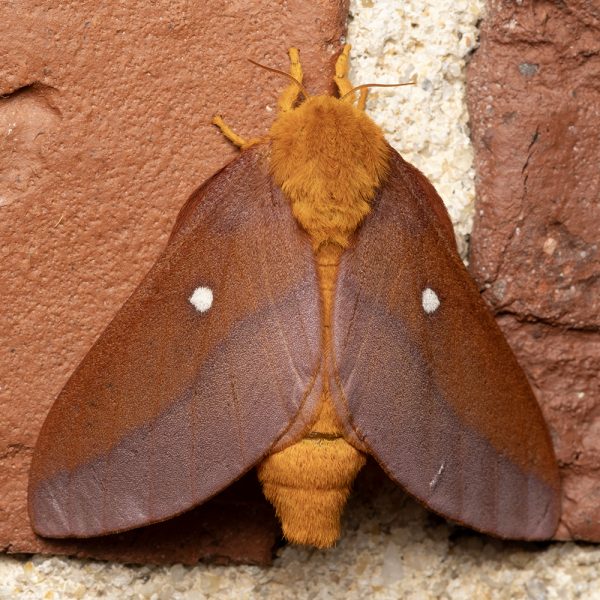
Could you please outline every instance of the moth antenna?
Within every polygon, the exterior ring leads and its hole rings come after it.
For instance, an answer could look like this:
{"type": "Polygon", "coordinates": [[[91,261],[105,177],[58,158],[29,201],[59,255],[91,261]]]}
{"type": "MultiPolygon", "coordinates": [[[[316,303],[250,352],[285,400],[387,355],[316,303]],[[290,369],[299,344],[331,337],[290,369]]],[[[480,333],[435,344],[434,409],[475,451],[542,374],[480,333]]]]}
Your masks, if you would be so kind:
{"type": "Polygon", "coordinates": [[[292,75],[284,71],[271,67],[262,64],[252,59],[248,58],[247,60],[251,63],[259,67],[264,69],[284,76],[288,78],[297,84],[300,90],[306,99],[310,98],[310,96],[307,92],[303,85],[292,75]]]}
{"type": "MultiPolygon", "coordinates": [[[[349,95],[356,91],[366,89],[372,87],[399,87],[411,85],[416,85],[416,79],[414,76],[413,79],[408,82],[393,84],[386,84],[372,83],[362,84],[354,87],[343,95],[340,99],[340,102],[349,95]]],[[[361,92],[361,99],[364,95],[361,92]]],[[[366,93],[364,96],[366,100],[366,93]]]]}

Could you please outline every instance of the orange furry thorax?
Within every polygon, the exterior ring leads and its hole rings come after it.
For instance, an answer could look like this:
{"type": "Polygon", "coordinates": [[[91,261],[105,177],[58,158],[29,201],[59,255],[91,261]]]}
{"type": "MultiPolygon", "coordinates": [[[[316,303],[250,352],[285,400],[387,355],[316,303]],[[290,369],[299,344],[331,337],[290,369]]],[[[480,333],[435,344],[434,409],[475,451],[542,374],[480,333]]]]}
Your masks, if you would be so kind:
{"type": "Polygon", "coordinates": [[[279,114],[269,133],[271,148],[270,166],[273,177],[291,203],[293,214],[300,224],[311,236],[315,249],[325,242],[334,242],[345,248],[349,245],[349,238],[370,210],[370,203],[388,171],[389,147],[380,128],[364,113],[350,103],[331,96],[315,96],[308,99],[296,108],[279,114]]]}

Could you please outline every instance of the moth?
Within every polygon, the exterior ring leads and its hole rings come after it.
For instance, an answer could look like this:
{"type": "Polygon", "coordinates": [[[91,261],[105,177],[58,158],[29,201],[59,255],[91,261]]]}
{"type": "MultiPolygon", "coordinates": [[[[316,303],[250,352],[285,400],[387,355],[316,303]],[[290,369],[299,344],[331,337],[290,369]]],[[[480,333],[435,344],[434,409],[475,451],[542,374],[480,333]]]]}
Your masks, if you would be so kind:
{"type": "Polygon", "coordinates": [[[381,130],[365,113],[366,86],[352,87],[347,74],[349,49],[346,45],[336,64],[335,79],[340,96],[310,95],[304,90],[298,50],[290,49],[290,83],[279,98],[277,116],[267,136],[246,142],[217,117],[214,121],[241,150],[240,155],[200,187],[181,209],[166,249],[82,361],[54,403],[40,433],[30,470],[29,509],[34,531],[45,537],[87,537],[122,531],[164,520],[202,503],[254,468],[290,542],[331,547],[340,536],[340,517],[355,477],[370,454],[391,478],[432,511],[477,530],[499,537],[534,540],[552,537],[560,512],[560,483],[550,435],[527,380],[458,255],[450,217],[429,180],[388,145],[381,130]]]}

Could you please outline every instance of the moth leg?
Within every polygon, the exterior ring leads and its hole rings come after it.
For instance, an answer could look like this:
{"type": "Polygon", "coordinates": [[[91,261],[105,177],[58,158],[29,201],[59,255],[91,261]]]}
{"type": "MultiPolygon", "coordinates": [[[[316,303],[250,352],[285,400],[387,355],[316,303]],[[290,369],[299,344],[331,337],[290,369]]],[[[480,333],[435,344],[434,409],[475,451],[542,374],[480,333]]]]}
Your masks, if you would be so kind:
{"type": "MultiPolygon", "coordinates": [[[[293,80],[283,91],[280,96],[278,102],[278,106],[279,112],[287,112],[293,109],[293,105],[297,98],[300,92],[300,88],[293,80]]],[[[299,58],[299,52],[297,48],[291,47],[288,52],[290,60],[290,74],[298,83],[302,84],[303,74],[299,58]]]]}
{"type": "Polygon", "coordinates": [[[368,88],[365,87],[360,89],[360,94],[359,99],[357,104],[357,108],[362,111],[365,111],[366,107],[366,103],[368,92],[368,88]]]}
{"type": "MultiPolygon", "coordinates": [[[[349,62],[349,55],[351,47],[349,44],[346,44],[336,62],[334,80],[338,88],[340,99],[342,97],[352,90],[352,85],[348,77],[349,62]]],[[[354,100],[354,94],[350,94],[343,100],[352,103],[354,100]]]]}
{"type": "Polygon", "coordinates": [[[220,115],[215,115],[211,122],[218,127],[226,138],[239,148],[244,149],[260,142],[260,138],[254,138],[250,140],[247,140],[236,134],[224,121],[220,115]]]}

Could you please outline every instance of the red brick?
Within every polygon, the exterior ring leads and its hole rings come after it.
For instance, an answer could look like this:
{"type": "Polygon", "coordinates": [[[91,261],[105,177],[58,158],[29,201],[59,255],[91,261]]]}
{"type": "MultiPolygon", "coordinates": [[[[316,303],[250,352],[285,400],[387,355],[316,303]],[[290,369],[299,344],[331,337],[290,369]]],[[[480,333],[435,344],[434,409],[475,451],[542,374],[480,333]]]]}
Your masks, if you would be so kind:
{"type": "Polygon", "coordinates": [[[600,127],[600,15],[584,0],[565,3],[508,3],[494,0],[489,3],[481,34],[481,44],[468,70],[468,98],[476,157],[478,201],[470,257],[472,270],[530,378],[551,429],[563,479],[563,516],[557,536],[561,539],[600,540],[600,318],[600,138],[598,134],[600,127]]]}

